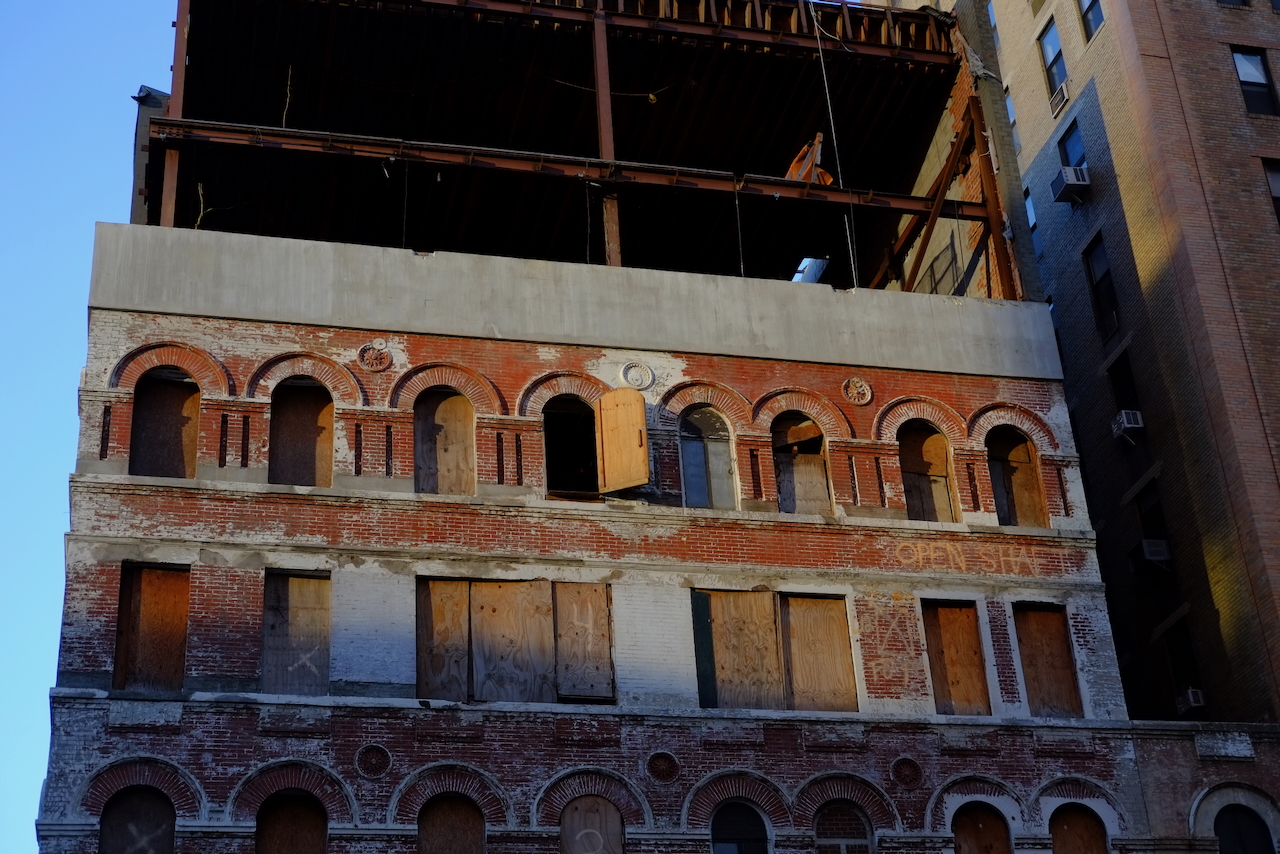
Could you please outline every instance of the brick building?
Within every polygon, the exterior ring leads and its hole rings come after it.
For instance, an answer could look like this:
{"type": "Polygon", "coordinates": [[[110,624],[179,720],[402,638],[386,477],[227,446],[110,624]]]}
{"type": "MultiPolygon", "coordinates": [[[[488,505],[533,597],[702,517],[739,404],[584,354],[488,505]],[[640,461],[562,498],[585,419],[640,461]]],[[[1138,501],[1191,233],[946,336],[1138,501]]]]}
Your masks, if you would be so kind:
{"type": "Polygon", "coordinates": [[[1016,175],[1002,130],[986,131],[993,95],[947,14],[855,6],[746,3],[619,5],[182,1],[172,96],[141,92],[135,223],[97,228],[58,678],[52,693],[53,743],[38,828],[42,852],[492,852],[660,852],[1123,851],[1272,851],[1280,826],[1280,733],[1269,726],[1132,722],[1127,714],[1049,309],[1043,302],[1016,216],[1009,245],[1003,215],[1016,175]]]}

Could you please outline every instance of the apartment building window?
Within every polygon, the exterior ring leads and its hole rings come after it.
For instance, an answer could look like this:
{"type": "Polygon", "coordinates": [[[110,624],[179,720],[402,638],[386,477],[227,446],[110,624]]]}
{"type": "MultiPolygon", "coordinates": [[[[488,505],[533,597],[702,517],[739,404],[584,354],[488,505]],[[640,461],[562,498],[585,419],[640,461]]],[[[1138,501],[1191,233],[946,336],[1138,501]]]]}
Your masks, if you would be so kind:
{"type": "Polygon", "coordinates": [[[300,695],[327,695],[329,691],[331,601],[329,578],[267,573],[264,583],[263,655],[261,689],[265,693],[300,695]]]}
{"type": "Polygon", "coordinates": [[[1083,260],[1098,329],[1105,338],[1113,334],[1119,327],[1118,303],[1106,248],[1102,237],[1099,233],[1088,245],[1083,254],[1083,260]]]}
{"type": "Polygon", "coordinates": [[[328,817],[325,808],[316,796],[302,789],[283,789],[272,794],[263,803],[256,816],[255,839],[255,854],[324,854],[327,849],[327,833],[328,817]]]}
{"type": "Polygon", "coordinates": [[[716,810],[711,822],[712,854],[769,854],[769,844],[767,828],[763,819],[757,810],[749,804],[739,801],[730,801],[716,810]]]}
{"type": "Polygon", "coordinates": [[[486,833],[483,813],[473,801],[461,795],[439,795],[429,800],[422,808],[418,817],[418,854],[484,854],[486,833]]]}
{"type": "Polygon", "coordinates": [[[572,800],[563,809],[560,820],[560,851],[564,854],[624,854],[625,849],[623,817],[617,806],[607,799],[599,796],[587,795],[572,800]]]}
{"type": "Polygon", "coordinates": [[[1072,121],[1060,139],[1058,145],[1061,161],[1064,166],[1073,167],[1088,167],[1087,158],[1082,134],[1076,121],[1072,121]]]}
{"type": "Polygon", "coordinates": [[[176,368],[160,367],[148,370],[135,385],[130,438],[129,475],[186,478],[196,478],[197,452],[201,396],[199,387],[188,374],[176,368]]]}
{"type": "Polygon", "coordinates": [[[708,405],[699,405],[688,409],[680,417],[679,434],[683,500],[686,507],[734,510],[737,506],[737,493],[731,434],[724,418],[708,405]]]}
{"type": "Polygon", "coordinates": [[[1090,41],[1103,22],[1104,18],[1100,0],[1079,0],[1086,41],[1090,41]]]}
{"type": "Polygon", "coordinates": [[[1032,242],[1032,247],[1036,256],[1039,257],[1043,254],[1043,248],[1041,239],[1038,233],[1036,212],[1031,196],[1029,188],[1024,188],[1023,194],[1024,206],[1028,220],[1032,242]]]}
{"type": "Polygon", "coordinates": [[[271,394],[268,479],[270,483],[328,487],[332,485],[334,406],[329,390],[311,377],[295,376],[280,383],[271,394]]]}
{"type": "Polygon", "coordinates": [[[450,388],[427,389],[416,398],[414,405],[415,492],[471,496],[475,491],[475,418],[473,406],[465,396],[450,388]]]}
{"type": "Polygon", "coordinates": [[[1244,47],[1233,47],[1233,58],[1247,111],[1254,114],[1276,115],[1280,113],[1264,50],[1244,47]]]}
{"type": "Polygon", "coordinates": [[[1142,410],[1131,366],[1131,361],[1127,351],[1122,353],[1115,359],[1107,370],[1107,374],[1113,397],[1117,409],[1142,410]]]}
{"type": "Polygon", "coordinates": [[[773,455],[780,512],[825,515],[832,514],[832,500],[829,485],[823,433],[820,426],[805,414],[797,411],[787,411],[775,418],[771,426],[773,455]]]}
{"type": "Polygon", "coordinates": [[[792,596],[766,591],[739,592],[694,590],[692,596],[695,648],[700,699],[703,708],[762,708],[828,711],[856,711],[858,706],[846,604],[843,599],[792,596]]]}
{"type": "Polygon", "coordinates": [[[189,573],[187,567],[142,565],[126,563],[122,566],[113,680],[113,687],[121,690],[180,691],[184,681],[189,602],[189,573]]]}
{"type": "Polygon", "coordinates": [[[1015,603],[1014,619],[1029,707],[1033,716],[1078,718],[1083,716],[1066,610],[1061,606],[1037,603],[1015,603]]]}
{"type": "Polygon", "coordinates": [[[1273,205],[1278,221],[1280,221],[1280,161],[1274,160],[1264,160],[1263,163],[1268,183],[1268,187],[1273,201],[1273,205]]]}
{"type": "Polygon", "coordinates": [[[903,425],[898,431],[899,458],[908,515],[912,520],[953,522],[958,520],[953,501],[950,475],[951,465],[949,444],[945,436],[931,424],[922,420],[912,420],[903,425]]]}
{"type": "Polygon", "coordinates": [[[175,854],[176,809],[164,793],[151,786],[139,785],[127,787],[111,796],[103,808],[99,824],[98,854],[175,854]]]}
{"type": "Polygon", "coordinates": [[[1050,94],[1056,93],[1066,82],[1068,75],[1065,60],[1063,56],[1060,38],[1055,22],[1051,20],[1039,39],[1050,94]]]}
{"type": "Polygon", "coordinates": [[[993,0],[988,0],[986,7],[990,26],[995,48],[998,52],[1001,46],[993,0]]]}
{"type": "Polygon", "coordinates": [[[927,649],[934,690],[936,712],[943,715],[990,715],[991,711],[976,606],[974,602],[924,601],[922,607],[927,649]]]}
{"type": "Polygon", "coordinates": [[[488,582],[419,578],[417,592],[418,696],[460,702],[612,702],[614,695],[608,587],[603,584],[538,581],[488,582]]]}
{"type": "Polygon", "coordinates": [[[1074,854],[1107,854],[1109,850],[1106,827],[1095,812],[1081,804],[1067,803],[1057,808],[1052,814],[1049,825],[1053,851],[1070,852],[1074,854]]]}
{"type": "Polygon", "coordinates": [[[1016,113],[1013,100],[1011,95],[1006,89],[1005,94],[1005,101],[1010,124],[1012,140],[1015,153],[1020,152],[1022,146],[1018,129],[1016,113]]]}

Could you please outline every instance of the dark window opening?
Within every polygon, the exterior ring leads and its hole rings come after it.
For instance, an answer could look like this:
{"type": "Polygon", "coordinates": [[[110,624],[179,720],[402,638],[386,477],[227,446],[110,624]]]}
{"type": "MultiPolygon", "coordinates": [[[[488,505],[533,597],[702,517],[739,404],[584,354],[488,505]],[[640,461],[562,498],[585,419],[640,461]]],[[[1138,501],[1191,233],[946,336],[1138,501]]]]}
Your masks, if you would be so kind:
{"type": "Polygon", "coordinates": [[[1105,826],[1099,817],[1090,809],[1080,804],[1064,804],[1054,811],[1050,820],[1050,833],[1052,840],[1052,849],[1055,854],[1108,854],[1107,833],[1105,826]]]}
{"type": "Polygon", "coordinates": [[[865,815],[852,801],[837,800],[828,803],[819,810],[815,819],[815,854],[871,854],[871,826],[865,815]]]}
{"type": "Polygon", "coordinates": [[[709,406],[703,405],[687,409],[679,421],[680,455],[684,506],[689,507],[733,510],[737,507],[737,493],[732,441],[728,426],[722,416],[709,406]]]}
{"type": "Polygon", "coordinates": [[[1276,845],[1264,820],[1253,810],[1241,804],[1228,804],[1218,811],[1214,821],[1214,832],[1218,839],[1220,854],[1275,854],[1276,845]]]}
{"type": "Polygon", "coordinates": [[[619,809],[610,801],[600,796],[588,795],[571,800],[564,808],[560,818],[560,854],[624,854],[625,844],[623,819],[619,809]]]}
{"type": "Polygon", "coordinates": [[[475,451],[475,419],[474,410],[468,398],[452,389],[442,387],[429,389],[420,394],[414,403],[415,461],[415,492],[471,496],[475,492],[476,474],[475,451]]]}
{"type": "Polygon", "coordinates": [[[543,427],[546,458],[547,493],[560,497],[581,498],[597,497],[599,493],[597,461],[596,419],[593,407],[576,396],[560,395],[548,401],[543,410],[543,427]]]}
{"type": "Polygon", "coordinates": [[[825,445],[823,431],[809,416],[797,411],[787,411],[775,418],[771,427],[774,464],[780,512],[825,515],[832,514],[832,505],[825,454],[825,445]]]}
{"type": "Polygon", "coordinates": [[[328,487],[332,485],[334,405],[328,389],[310,377],[296,376],[279,383],[271,396],[268,479],[270,483],[328,487]]]}
{"type": "MultiPolygon", "coordinates": [[[[1183,695],[1190,690],[1199,690],[1202,684],[1196,660],[1195,647],[1188,619],[1184,617],[1178,620],[1164,632],[1163,638],[1171,676],[1178,695],[1183,695]]],[[[1183,715],[1197,706],[1179,710],[1183,715]]]]}
{"type": "Polygon", "coordinates": [[[263,634],[262,691],[268,693],[298,695],[327,695],[329,691],[330,633],[330,581],[326,578],[295,576],[278,573],[270,573],[265,576],[263,634]]]}
{"type": "Polygon", "coordinates": [[[1096,323],[1104,338],[1114,333],[1119,327],[1119,307],[1106,248],[1101,235],[1097,235],[1086,248],[1083,255],[1085,269],[1090,288],[1096,323]]]}
{"type": "Polygon", "coordinates": [[[1126,351],[1118,356],[1107,370],[1107,374],[1113,397],[1118,410],[1142,410],[1128,352],[1126,351]]]}
{"type": "Polygon", "coordinates": [[[1066,83],[1068,75],[1059,35],[1055,22],[1051,21],[1039,39],[1050,94],[1054,93],[1066,83]]]}
{"type": "Polygon", "coordinates": [[[161,791],[149,786],[130,786],[114,794],[104,806],[100,819],[98,850],[99,854],[175,854],[175,839],[176,811],[168,797],[161,791]]]}
{"type": "Polygon", "coordinates": [[[1063,606],[1041,603],[1015,603],[1014,619],[1029,706],[1032,716],[1078,718],[1083,716],[1068,618],[1063,606]]]}
{"type": "Polygon", "coordinates": [[[189,573],[186,567],[149,566],[126,563],[122,567],[113,681],[113,688],[124,690],[160,691],[181,691],[184,682],[189,603],[189,573]]]}
{"type": "Polygon", "coordinates": [[[1019,131],[1017,125],[1017,118],[1012,97],[1010,93],[1006,89],[1005,94],[1005,102],[1009,120],[1013,146],[1015,153],[1019,153],[1022,147],[1019,131]]]}
{"type": "Polygon", "coordinates": [[[311,793],[301,789],[284,789],[274,793],[264,801],[257,814],[255,834],[255,854],[325,854],[327,847],[327,814],[321,802],[311,793]]]}
{"type": "Polygon", "coordinates": [[[1010,426],[1003,425],[990,430],[986,440],[989,472],[1000,525],[1036,527],[1048,527],[1048,519],[1044,500],[1037,456],[1032,443],[1024,434],[1010,426]]]}
{"type": "Polygon", "coordinates": [[[1024,207],[1028,220],[1032,242],[1033,251],[1038,258],[1043,254],[1043,245],[1037,227],[1037,218],[1034,203],[1031,197],[1029,188],[1024,188],[1023,193],[1024,207]]]}
{"type": "Polygon", "coordinates": [[[946,437],[930,424],[921,420],[911,420],[898,431],[900,462],[909,520],[958,522],[954,507],[950,475],[950,450],[946,437]]]}
{"type": "Polygon", "coordinates": [[[1272,160],[1264,160],[1263,163],[1268,183],[1268,188],[1272,198],[1274,208],[1278,221],[1280,221],[1280,161],[1272,160]]]}
{"type": "Polygon", "coordinates": [[[1073,167],[1087,167],[1088,163],[1082,134],[1077,122],[1073,121],[1060,139],[1058,145],[1061,161],[1064,166],[1073,167]]]}
{"type": "Polygon", "coordinates": [[[955,813],[952,820],[952,832],[955,838],[955,854],[1012,854],[1013,850],[1008,825],[1000,811],[988,804],[980,802],[971,802],[963,805],[955,813]]]}
{"type": "Polygon", "coordinates": [[[440,795],[429,800],[422,808],[418,817],[418,854],[484,854],[486,829],[483,814],[477,805],[467,797],[456,795],[440,795]]]}
{"type": "Polygon", "coordinates": [[[921,603],[927,651],[934,690],[936,712],[942,715],[991,715],[976,604],[971,602],[924,601],[921,603]]]}
{"type": "Polygon", "coordinates": [[[1274,115],[1280,114],[1280,107],[1277,103],[1273,84],[1264,50],[1255,48],[1233,47],[1233,59],[1246,107],[1248,113],[1274,115]]]}
{"type": "Polygon", "coordinates": [[[714,815],[711,822],[712,854],[768,854],[769,850],[768,832],[764,820],[756,809],[746,803],[734,801],[721,806],[714,815]]]}
{"type": "Polygon", "coordinates": [[[181,478],[195,478],[196,473],[201,393],[199,387],[185,372],[173,367],[158,367],[150,370],[139,379],[135,387],[130,443],[129,470],[130,475],[181,478]]]}

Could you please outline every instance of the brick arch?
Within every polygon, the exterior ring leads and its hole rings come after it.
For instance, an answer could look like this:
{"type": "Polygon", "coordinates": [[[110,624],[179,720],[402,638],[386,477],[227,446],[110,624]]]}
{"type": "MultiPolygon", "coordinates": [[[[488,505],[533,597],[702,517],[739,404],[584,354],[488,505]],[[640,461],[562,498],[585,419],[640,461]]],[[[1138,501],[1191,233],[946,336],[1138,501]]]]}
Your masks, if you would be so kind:
{"type": "Polygon", "coordinates": [[[579,797],[592,795],[601,797],[611,802],[620,811],[625,826],[646,827],[652,824],[648,803],[624,777],[606,769],[594,768],[570,770],[549,783],[538,797],[534,809],[535,826],[552,827],[559,825],[562,812],[569,803],[579,797]]]}
{"type": "Polygon", "coordinates": [[[882,441],[896,441],[898,430],[908,421],[918,419],[924,420],[932,424],[945,435],[953,448],[963,445],[967,437],[964,419],[951,407],[934,399],[916,396],[896,398],[881,408],[875,419],[875,439],[882,441]]]}
{"type": "Polygon", "coordinates": [[[407,372],[396,382],[389,399],[389,406],[394,409],[411,410],[415,401],[420,394],[430,388],[441,386],[453,388],[468,398],[477,414],[488,415],[506,415],[505,406],[497,389],[488,379],[477,373],[458,366],[446,364],[428,364],[415,367],[407,372]]]}
{"type": "Polygon", "coordinates": [[[592,377],[566,372],[557,372],[534,379],[520,394],[519,415],[533,417],[540,417],[544,406],[551,399],[562,394],[572,394],[593,405],[605,393],[611,390],[610,386],[592,377]]]}
{"type": "Polygon", "coordinates": [[[799,411],[813,419],[822,429],[827,439],[854,439],[852,428],[842,412],[827,398],[815,392],[801,388],[784,388],[771,391],[758,400],[755,406],[753,421],[761,432],[769,432],[772,421],[784,412],[792,410],[799,411]]]}
{"type": "Polygon", "coordinates": [[[357,379],[346,369],[329,359],[314,354],[300,353],[291,353],[275,357],[257,369],[248,383],[246,397],[251,398],[260,397],[269,398],[278,383],[294,376],[309,376],[324,385],[334,397],[335,402],[348,406],[363,406],[366,402],[364,392],[357,379]]]}
{"type": "MultiPolygon", "coordinates": [[[[1011,800],[1018,809],[1017,821],[1026,822],[1026,804],[1008,785],[993,778],[976,775],[969,775],[944,783],[931,797],[928,812],[932,832],[948,833],[949,829],[946,825],[946,796],[957,796],[990,804],[994,801],[1004,798],[1011,800]]],[[[993,803],[1003,814],[1003,809],[993,803]]]]}
{"type": "Polygon", "coordinates": [[[1219,811],[1230,805],[1238,805],[1247,807],[1259,815],[1275,837],[1280,837],[1280,806],[1271,794],[1258,786],[1235,779],[1220,782],[1202,789],[1192,800],[1187,818],[1189,835],[1196,837],[1214,837],[1214,822],[1219,811]]]}
{"type": "Polygon", "coordinates": [[[709,828],[712,815],[719,806],[726,801],[736,799],[749,801],[764,812],[774,829],[791,827],[791,813],[786,797],[776,784],[760,775],[744,771],[728,771],[713,776],[698,784],[687,799],[684,811],[684,826],[691,830],[704,830],[709,828]]]}
{"type": "Polygon", "coordinates": [[[797,828],[809,829],[813,827],[817,814],[824,805],[835,800],[847,800],[858,806],[867,816],[875,831],[900,829],[901,822],[889,797],[873,784],[857,776],[848,774],[830,774],[811,780],[802,786],[796,797],[794,807],[794,817],[797,828]]]}
{"type": "Polygon", "coordinates": [[[1072,802],[1081,802],[1088,807],[1087,801],[1102,801],[1110,807],[1122,829],[1128,826],[1118,800],[1101,784],[1081,777],[1066,777],[1049,781],[1035,794],[1031,801],[1041,820],[1047,821],[1051,817],[1043,812],[1043,800],[1047,798],[1058,798],[1072,802]]]}
{"type": "Polygon", "coordinates": [[[314,795],[325,808],[330,823],[353,824],[355,814],[354,799],[346,786],[336,774],[315,763],[302,760],[285,760],[259,768],[244,779],[232,794],[230,813],[234,821],[253,822],[266,799],[276,792],[285,789],[302,789],[314,795]]]}
{"type": "Polygon", "coordinates": [[[480,770],[465,765],[448,763],[423,767],[409,775],[392,797],[389,813],[391,824],[415,824],[422,807],[433,798],[440,795],[459,795],[471,799],[482,812],[486,825],[502,827],[514,825],[514,817],[509,800],[496,781],[480,770]]]}
{"type": "Polygon", "coordinates": [[[225,367],[204,350],[178,342],[166,342],[144,346],[131,352],[121,359],[113,369],[108,387],[132,390],[143,374],[156,367],[173,366],[186,372],[199,386],[203,394],[218,393],[224,396],[233,396],[235,392],[235,381],[225,367]]]}
{"type": "Polygon", "coordinates": [[[88,784],[79,804],[85,813],[98,818],[106,804],[116,793],[130,786],[149,786],[162,792],[171,801],[179,818],[195,819],[201,816],[204,795],[195,779],[179,767],[167,761],[152,757],[135,757],[114,762],[95,772],[88,784]]]}
{"type": "Polygon", "coordinates": [[[721,384],[708,381],[693,381],[678,385],[666,393],[658,409],[657,418],[659,426],[673,430],[678,427],[680,415],[691,406],[706,404],[725,417],[736,434],[752,430],[752,408],[750,402],[739,393],[721,384]]]}
{"type": "Polygon", "coordinates": [[[978,410],[970,417],[967,428],[970,441],[975,449],[984,447],[988,432],[997,426],[1008,425],[1017,428],[1033,442],[1042,454],[1059,448],[1059,444],[1051,429],[1039,416],[1022,406],[1006,403],[994,403],[978,410]]]}

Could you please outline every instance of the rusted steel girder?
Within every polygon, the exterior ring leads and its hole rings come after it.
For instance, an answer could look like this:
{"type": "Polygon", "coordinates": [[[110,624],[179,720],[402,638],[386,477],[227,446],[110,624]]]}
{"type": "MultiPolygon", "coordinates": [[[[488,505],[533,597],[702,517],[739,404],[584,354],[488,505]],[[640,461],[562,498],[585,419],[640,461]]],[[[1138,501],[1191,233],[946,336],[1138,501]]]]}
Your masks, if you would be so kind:
{"type": "MultiPolygon", "coordinates": [[[[411,162],[498,169],[558,177],[581,178],[618,185],[635,184],[676,187],[805,200],[880,210],[885,212],[927,216],[936,203],[932,198],[865,190],[848,190],[831,186],[820,187],[776,177],[749,175],[740,177],[724,172],[526,152],[429,143],[301,130],[259,127],[192,120],[153,118],[150,137],[165,142],[181,140],[380,158],[398,158],[411,162]]],[[[962,220],[986,221],[989,207],[984,203],[947,200],[942,204],[939,215],[962,220]]]]}

